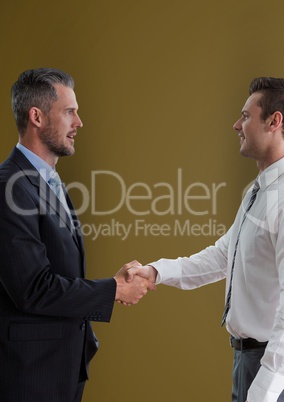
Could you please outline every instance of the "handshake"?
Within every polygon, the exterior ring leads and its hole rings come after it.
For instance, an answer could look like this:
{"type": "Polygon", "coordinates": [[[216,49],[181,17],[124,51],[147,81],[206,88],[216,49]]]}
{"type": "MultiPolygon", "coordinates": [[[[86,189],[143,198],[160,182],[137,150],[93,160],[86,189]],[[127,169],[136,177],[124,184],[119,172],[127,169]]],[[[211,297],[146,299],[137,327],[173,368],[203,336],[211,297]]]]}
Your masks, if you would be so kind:
{"type": "Polygon", "coordinates": [[[137,261],[136,260],[124,265],[116,274],[114,278],[117,284],[115,300],[120,303],[126,306],[135,304],[146,294],[148,290],[154,291],[156,288],[155,284],[157,273],[156,269],[149,265],[143,266],[137,261]]]}

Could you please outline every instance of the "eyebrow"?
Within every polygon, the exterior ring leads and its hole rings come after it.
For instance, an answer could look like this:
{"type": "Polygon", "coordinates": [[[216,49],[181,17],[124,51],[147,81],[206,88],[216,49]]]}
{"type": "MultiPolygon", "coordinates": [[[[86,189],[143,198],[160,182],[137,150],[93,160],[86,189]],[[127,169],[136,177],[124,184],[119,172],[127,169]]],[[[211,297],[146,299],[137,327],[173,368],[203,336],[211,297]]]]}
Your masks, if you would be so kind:
{"type": "Polygon", "coordinates": [[[70,111],[74,111],[78,110],[78,108],[72,107],[67,107],[64,109],[70,111]]]}

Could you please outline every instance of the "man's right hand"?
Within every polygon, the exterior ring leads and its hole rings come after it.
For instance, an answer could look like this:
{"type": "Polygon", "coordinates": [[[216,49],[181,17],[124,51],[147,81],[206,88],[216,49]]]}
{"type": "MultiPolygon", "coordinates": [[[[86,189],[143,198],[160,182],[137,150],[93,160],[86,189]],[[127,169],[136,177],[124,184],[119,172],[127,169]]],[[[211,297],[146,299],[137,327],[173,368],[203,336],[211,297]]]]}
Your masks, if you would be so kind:
{"type": "Polygon", "coordinates": [[[137,264],[139,265],[133,266],[125,273],[125,279],[127,282],[131,282],[137,275],[145,279],[146,279],[152,283],[155,283],[157,275],[157,271],[154,267],[149,265],[143,266],[140,265],[142,264],[137,264]]]}
{"type": "Polygon", "coordinates": [[[127,274],[132,267],[136,268],[142,265],[136,260],[124,265],[119,271],[118,271],[114,277],[117,283],[117,286],[115,300],[125,305],[137,304],[140,299],[147,293],[147,290],[155,290],[156,288],[154,281],[151,281],[144,277],[134,274],[127,274]]]}

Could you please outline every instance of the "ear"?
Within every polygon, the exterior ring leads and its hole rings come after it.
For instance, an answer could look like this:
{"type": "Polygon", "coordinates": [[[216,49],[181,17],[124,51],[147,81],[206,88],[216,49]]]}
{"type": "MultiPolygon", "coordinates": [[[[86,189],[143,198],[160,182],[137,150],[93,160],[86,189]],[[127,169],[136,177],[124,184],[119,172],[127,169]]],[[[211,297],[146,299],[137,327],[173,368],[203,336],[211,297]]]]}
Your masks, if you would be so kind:
{"type": "Polygon", "coordinates": [[[279,129],[279,127],[282,131],[283,120],[283,116],[281,112],[277,111],[271,115],[269,119],[270,119],[269,126],[271,131],[273,132],[279,129]]]}
{"type": "Polygon", "coordinates": [[[44,121],[44,115],[40,109],[35,107],[32,107],[29,111],[29,119],[31,123],[37,127],[41,127],[44,121]]]}

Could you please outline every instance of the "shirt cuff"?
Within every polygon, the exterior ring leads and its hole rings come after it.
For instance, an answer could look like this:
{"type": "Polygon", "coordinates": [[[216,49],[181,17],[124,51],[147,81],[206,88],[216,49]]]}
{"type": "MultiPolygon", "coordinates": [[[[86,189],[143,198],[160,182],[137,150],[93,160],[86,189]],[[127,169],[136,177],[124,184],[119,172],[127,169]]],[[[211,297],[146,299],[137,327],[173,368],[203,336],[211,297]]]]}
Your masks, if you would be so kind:
{"type": "Polygon", "coordinates": [[[263,366],[262,366],[259,371],[252,384],[248,392],[248,402],[260,402],[258,401],[267,402],[277,402],[278,399],[283,390],[284,378],[284,374],[280,373],[276,373],[272,372],[263,366]]]}
{"type": "Polygon", "coordinates": [[[147,264],[153,267],[157,270],[156,284],[162,284],[176,287],[181,288],[182,268],[181,264],[177,263],[178,259],[177,260],[163,259],[158,260],[158,261],[147,264]]]}

